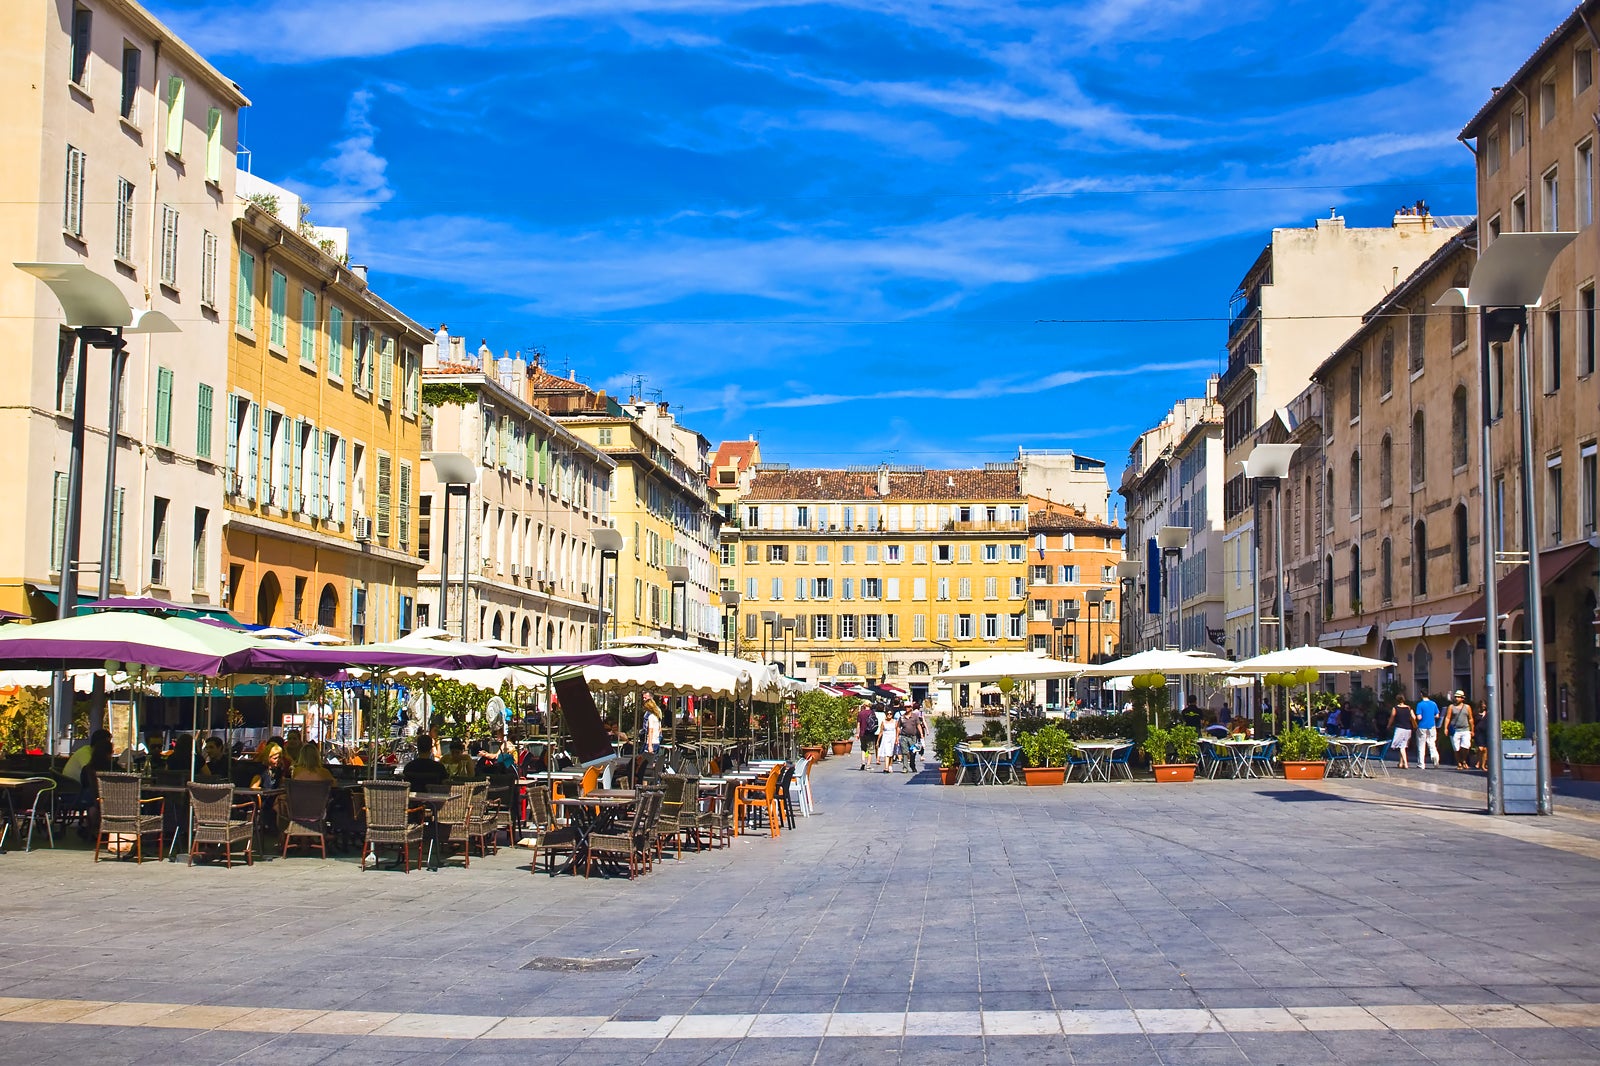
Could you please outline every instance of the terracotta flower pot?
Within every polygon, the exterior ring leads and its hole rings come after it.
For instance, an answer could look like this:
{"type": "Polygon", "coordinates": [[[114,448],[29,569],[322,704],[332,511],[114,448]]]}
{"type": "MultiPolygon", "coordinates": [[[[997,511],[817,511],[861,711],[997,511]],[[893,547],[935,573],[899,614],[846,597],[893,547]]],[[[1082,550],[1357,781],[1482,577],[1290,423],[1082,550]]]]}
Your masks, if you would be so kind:
{"type": "Polygon", "coordinates": [[[1066,767],[1023,767],[1022,771],[1027,785],[1032,786],[1059,785],[1064,784],[1066,767]]]}
{"type": "Polygon", "coordinates": [[[825,745],[808,745],[801,748],[802,754],[809,760],[813,762],[817,761],[824,757],[826,749],[825,745]]]}
{"type": "Polygon", "coordinates": [[[1324,779],[1326,771],[1326,761],[1322,760],[1314,761],[1287,761],[1283,762],[1284,775],[1286,780],[1309,780],[1324,779]]]}
{"type": "Polygon", "coordinates": [[[1571,775],[1575,780],[1586,781],[1600,781],[1600,764],[1569,763],[1569,768],[1571,775]]]}
{"type": "Polygon", "coordinates": [[[1193,782],[1196,768],[1194,763],[1185,764],[1155,764],[1151,767],[1158,782],[1193,782]]]}
{"type": "Polygon", "coordinates": [[[959,767],[953,766],[940,766],[940,780],[942,785],[955,785],[959,774],[959,767]]]}
{"type": "Polygon", "coordinates": [[[832,742],[832,753],[837,756],[844,756],[851,753],[853,746],[853,741],[847,740],[837,740],[832,742]]]}

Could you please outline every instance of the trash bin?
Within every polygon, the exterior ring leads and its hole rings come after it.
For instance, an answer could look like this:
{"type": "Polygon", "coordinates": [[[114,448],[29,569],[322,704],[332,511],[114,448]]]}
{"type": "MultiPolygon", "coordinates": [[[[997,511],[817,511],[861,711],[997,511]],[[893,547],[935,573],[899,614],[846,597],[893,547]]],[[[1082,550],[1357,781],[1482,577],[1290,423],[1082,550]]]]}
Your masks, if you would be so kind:
{"type": "Polygon", "coordinates": [[[1519,814],[1534,815],[1538,813],[1537,780],[1534,747],[1532,740],[1502,740],[1500,770],[1504,801],[1504,814],[1519,814]]]}

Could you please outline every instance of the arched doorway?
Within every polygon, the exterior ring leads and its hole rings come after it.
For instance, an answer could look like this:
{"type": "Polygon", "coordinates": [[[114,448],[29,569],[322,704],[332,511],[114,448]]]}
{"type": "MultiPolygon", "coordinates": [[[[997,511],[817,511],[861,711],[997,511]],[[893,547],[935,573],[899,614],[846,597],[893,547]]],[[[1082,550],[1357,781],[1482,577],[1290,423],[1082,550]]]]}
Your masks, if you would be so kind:
{"type": "Polygon", "coordinates": [[[338,606],[338,596],[332,584],[328,583],[324,585],[321,591],[318,604],[317,621],[318,626],[325,630],[332,630],[337,626],[338,606]]]}
{"type": "Polygon", "coordinates": [[[1473,699],[1473,687],[1472,682],[1474,653],[1471,646],[1465,639],[1457,641],[1452,650],[1452,667],[1453,689],[1463,691],[1469,701],[1473,699]]]}
{"type": "Polygon", "coordinates": [[[503,638],[503,625],[504,621],[501,613],[497,610],[492,617],[491,628],[491,632],[492,638],[496,641],[501,641],[503,638]]]}
{"type": "Polygon", "coordinates": [[[1431,691],[1431,666],[1432,654],[1426,642],[1418,641],[1413,654],[1413,691],[1410,698],[1413,703],[1431,691]]]}
{"type": "Polygon", "coordinates": [[[556,630],[553,623],[547,622],[546,627],[545,650],[555,650],[556,630]]]}
{"type": "Polygon", "coordinates": [[[529,648],[531,639],[532,628],[531,623],[527,618],[524,618],[521,628],[521,633],[520,646],[524,648],[529,648]]]}
{"type": "Polygon", "coordinates": [[[274,625],[282,596],[280,584],[274,573],[268,570],[262,577],[258,589],[256,608],[256,620],[259,625],[274,625]]]}

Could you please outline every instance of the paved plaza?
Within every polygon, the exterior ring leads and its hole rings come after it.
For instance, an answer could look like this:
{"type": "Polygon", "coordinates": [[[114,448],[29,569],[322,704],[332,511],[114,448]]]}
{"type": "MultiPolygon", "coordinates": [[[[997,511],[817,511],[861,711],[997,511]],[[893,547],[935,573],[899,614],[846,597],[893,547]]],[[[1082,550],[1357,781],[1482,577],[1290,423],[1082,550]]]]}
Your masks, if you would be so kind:
{"type": "Polygon", "coordinates": [[[512,850],[435,873],[358,872],[354,860],[274,859],[251,868],[100,862],[77,848],[0,855],[0,1063],[145,1063],[851,1063],[1594,1063],[1600,1060],[1600,811],[1580,800],[1555,819],[1493,820],[1477,812],[1481,778],[1444,771],[1302,785],[1273,781],[947,788],[920,777],[857,772],[851,759],[830,759],[816,770],[818,815],[780,838],[744,837],[730,849],[665,862],[641,881],[530,877],[526,852],[512,850]]]}

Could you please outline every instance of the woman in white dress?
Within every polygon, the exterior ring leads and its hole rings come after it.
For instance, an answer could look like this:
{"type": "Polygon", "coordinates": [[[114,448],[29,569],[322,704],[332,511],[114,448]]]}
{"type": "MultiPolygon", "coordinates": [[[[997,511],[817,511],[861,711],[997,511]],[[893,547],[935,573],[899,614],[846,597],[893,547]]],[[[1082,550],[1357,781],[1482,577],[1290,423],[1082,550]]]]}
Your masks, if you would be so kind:
{"type": "Polygon", "coordinates": [[[899,723],[897,718],[886,714],[880,727],[879,742],[877,753],[885,774],[892,772],[891,761],[897,748],[899,723]]]}

